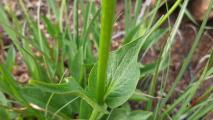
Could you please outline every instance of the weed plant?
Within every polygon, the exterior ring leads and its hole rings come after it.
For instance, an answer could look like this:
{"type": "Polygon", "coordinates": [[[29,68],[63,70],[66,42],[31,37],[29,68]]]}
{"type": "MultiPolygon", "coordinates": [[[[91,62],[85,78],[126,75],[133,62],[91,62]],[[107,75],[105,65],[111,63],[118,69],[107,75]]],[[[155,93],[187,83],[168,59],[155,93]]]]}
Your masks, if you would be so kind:
{"type": "Polygon", "coordinates": [[[117,20],[115,14],[116,0],[101,0],[101,7],[97,6],[94,1],[74,0],[73,1],[63,0],[59,4],[54,0],[47,0],[48,8],[48,13],[55,17],[55,21],[41,14],[41,9],[38,5],[36,19],[33,19],[33,15],[29,13],[23,0],[17,0],[22,11],[23,15],[23,20],[19,20],[12,9],[7,6],[0,6],[0,25],[8,35],[12,41],[12,45],[4,46],[3,50],[7,51],[6,59],[0,63],[0,119],[5,120],[17,119],[62,120],[74,119],[105,120],[164,120],[168,119],[181,120],[185,119],[192,120],[199,120],[213,109],[213,103],[212,86],[204,94],[207,98],[192,106],[189,104],[204,81],[208,81],[213,73],[213,51],[207,62],[199,79],[190,84],[184,92],[176,99],[172,103],[168,103],[168,101],[174,93],[177,86],[181,80],[189,64],[202,36],[205,29],[208,17],[213,6],[213,1],[210,2],[208,10],[197,34],[191,49],[185,59],[177,77],[172,85],[168,93],[165,92],[165,86],[167,79],[166,74],[160,82],[160,89],[157,90],[157,82],[161,72],[169,70],[170,60],[170,50],[172,47],[181,22],[185,14],[195,21],[187,10],[188,0],[176,0],[172,7],[168,9],[167,13],[159,18],[157,16],[157,12],[162,5],[167,3],[163,1],[159,0],[153,9],[146,9],[142,14],[142,0],[136,0],[135,4],[129,0],[124,0],[125,4],[125,34],[123,42],[117,50],[113,51],[110,50],[113,30],[113,25],[117,20]],[[139,60],[165,33],[169,34],[168,40],[161,50],[160,56],[153,63],[147,64],[143,64],[139,60]],[[20,84],[12,74],[13,68],[16,62],[16,56],[19,52],[28,70],[30,80],[25,84],[20,84]],[[161,29],[161,25],[165,23],[178,7],[181,8],[175,24],[171,27],[161,29]],[[148,77],[152,78],[150,82],[142,87],[147,88],[147,93],[136,88],[138,82],[144,80],[148,77]],[[134,101],[137,103],[143,103],[145,107],[139,110],[132,110],[128,101],[134,101]],[[46,28],[40,29],[42,23],[46,28]],[[160,90],[160,96],[155,95],[160,90]],[[72,9],[69,8],[71,3],[72,9]],[[155,105],[153,101],[157,101],[155,105]],[[178,111],[174,110],[178,107],[178,111]]]}

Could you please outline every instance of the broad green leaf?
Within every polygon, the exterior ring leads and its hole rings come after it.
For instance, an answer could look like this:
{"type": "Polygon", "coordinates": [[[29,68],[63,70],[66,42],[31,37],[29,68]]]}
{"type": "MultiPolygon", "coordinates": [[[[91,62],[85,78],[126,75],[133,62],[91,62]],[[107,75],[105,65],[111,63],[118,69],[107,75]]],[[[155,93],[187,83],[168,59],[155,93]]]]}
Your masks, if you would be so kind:
{"type": "Polygon", "coordinates": [[[139,79],[140,77],[140,70],[137,62],[138,48],[137,41],[135,41],[128,44],[116,51],[111,54],[108,68],[108,72],[107,79],[108,77],[106,91],[105,96],[106,102],[110,107],[115,108],[123,104],[124,103],[131,97],[135,90],[139,79]]]}
{"type": "MultiPolygon", "coordinates": [[[[110,107],[115,108],[121,105],[127,101],[133,94],[135,92],[136,86],[140,77],[140,73],[139,64],[137,63],[138,55],[138,50],[142,47],[137,43],[141,43],[140,39],[137,40],[129,43],[125,45],[118,50],[114,52],[112,52],[110,56],[110,60],[108,64],[108,70],[107,79],[108,77],[107,83],[105,97],[106,102],[110,107]]],[[[96,71],[91,71],[91,76],[93,76],[93,80],[89,79],[89,84],[93,84],[92,85],[88,85],[93,87],[93,91],[94,90],[96,81],[95,72],[96,71]]]]}
{"type": "Polygon", "coordinates": [[[127,104],[125,104],[120,107],[113,110],[112,111],[109,115],[108,118],[108,120],[127,120],[128,118],[129,113],[131,112],[131,108],[130,108],[129,104],[125,103],[127,104]]]}

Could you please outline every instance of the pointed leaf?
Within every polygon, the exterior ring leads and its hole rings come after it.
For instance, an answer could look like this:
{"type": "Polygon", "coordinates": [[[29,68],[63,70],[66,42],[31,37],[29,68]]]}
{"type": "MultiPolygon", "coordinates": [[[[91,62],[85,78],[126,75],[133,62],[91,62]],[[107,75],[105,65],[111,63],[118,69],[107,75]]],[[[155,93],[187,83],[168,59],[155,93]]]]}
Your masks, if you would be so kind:
{"type": "Polygon", "coordinates": [[[108,73],[107,78],[108,76],[107,85],[109,86],[107,86],[105,95],[106,97],[106,102],[110,107],[115,108],[123,104],[124,103],[131,97],[135,90],[139,79],[140,77],[140,71],[139,66],[137,62],[138,48],[137,41],[135,41],[131,43],[126,45],[118,50],[118,51],[112,53],[110,57],[109,65],[108,69],[108,73]]]}

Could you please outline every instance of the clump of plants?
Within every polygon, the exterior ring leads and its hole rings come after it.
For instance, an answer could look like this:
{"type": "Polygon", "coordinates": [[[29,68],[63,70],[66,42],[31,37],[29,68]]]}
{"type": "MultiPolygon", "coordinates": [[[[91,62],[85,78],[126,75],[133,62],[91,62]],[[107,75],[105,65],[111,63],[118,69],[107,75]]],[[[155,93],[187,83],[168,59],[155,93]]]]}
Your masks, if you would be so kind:
{"type": "Polygon", "coordinates": [[[190,103],[203,82],[209,80],[208,78],[213,74],[213,52],[211,53],[207,63],[204,68],[200,78],[192,83],[173,103],[168,104],[168,101],[174,92],[177,85],[182,78],[191,60],[193,54],[205,29],[208,17],[213,5],[213,0],[210,4],[191,49],[184,61],[182,67],[169,92],[164,95],[166,79],[161,81],[160,90],[161,96],[156,96],[157,90],[157,79],[161,71],[165,71],[169,69],[170,59],[170,51],[182,19],[187,10],[187,5],[190,0],[177,0],[167,13],[159,18],[156,17],[157,11],[165,2],[158,1],[154,8],[146,11],[141,15],[142,0],[136,0],[134,9],[131,7],[133,3],[129,0],[125,0],[125,36],[122,44],[116,51],[110,51],[113,29],[113,25],[117,20],[115,14],[116,0],[102,0],[100,9],[93,0],[86,1],[82,0],[67,1],[63,0],[59,4],[54,0],[47,0],[49,14],[54,15],[56,19],[53,20],[46,16],[41,15],[41,8],[37,6],[37,19],[32,19],[32,15],[27,10],[23,0],[17,0],[22,11],[24,20],[20,21],[11,9],[7,7],[0,6],[0,24],[11,39],[13,44],[3,47],[7,52],[6,59],[0,65],[0,119],[41,119],[57,119],[55,120],[70,119],[107,120],[149,120],[182,119],[197,120],[201,118],[213,109],[212,93],[212,88],[209,88],[205,93],[208,97],[191,107],[190,103]],[[162,49],[159,57],[154,63],[146,64],[139,62],[141,55],[146,53],[148,49],[162,37],[165,33],[169,34],[169,38],[162,49]],[[29,73],[29,80],[27,84],[19,84],[12,73],[17,53],[20,53],[29,73]],[[176,23],[173,27],[166,29],[159,28],[179,6],[180,10],[176,23]],[[139,81],[146,79],[149,75],[152,77],[150,84],[146,85],[147,93],[136,88],[139,81]],[[136,110],[132,110],[128,101],[143,102],[145,105],[144,109],[136,110]],[[41,22],[45,26],[44,30],[40,28],[41,22]],[[72,9],[68,6],[72,4],[72,9]],[[152,102],[157,99],[157,103],[152,102]],[[178,106],[178,111],[174,111],[178,106]],[[81,14],[77,13],[81,10],[81,14]],[[79,23],[83,24],[81,27],[79,23]]]}

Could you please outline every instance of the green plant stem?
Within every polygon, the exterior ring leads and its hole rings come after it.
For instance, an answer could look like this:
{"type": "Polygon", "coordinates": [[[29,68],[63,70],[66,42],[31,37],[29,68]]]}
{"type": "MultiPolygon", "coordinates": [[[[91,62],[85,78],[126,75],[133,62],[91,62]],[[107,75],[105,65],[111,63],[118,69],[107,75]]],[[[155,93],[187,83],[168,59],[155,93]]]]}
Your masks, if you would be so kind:
{"type": "MultiPolygon", "coordinates": [[[[96,87],[97,85],[96,92],[97,102],[101,105],[105,104],[104,103],[105,84],[105,82],[107,78],[107,73],[108,59],[110,50],[110,46],[113,27],[114,16],[115,10],[116,0],[102,0],[102,7],[101,26],[101,33],[99,51],[98,69],[97,74],[97,80],[96,87]]],[[[91,115],[89,120],[97,120],[101,113],[95,109],[93,109],[93,111],[91,115]]]]}
{"type": "Polygon", "coordinates": [[[97,120],[98,118],[100,113],[96,110],[93,110],[92,114],[91,115],[89,120],[97,120]]]}
{"type": "Polygon", "coordinates": [[[107,76],[107,67],[109,54],[110,48],[111,34],[112,36],[113,21],[115,10],[116,0],[102,0],[102,9],[101,26],[101,36],[100,40],[99,55],[98,65],[97,78],[97,87],[96,91],[97,95],[97,100],[99,104],[103,104],[104,100],[105,84],[105,83],[107,76]]]}

